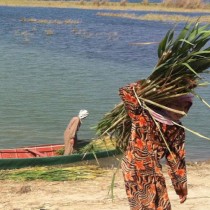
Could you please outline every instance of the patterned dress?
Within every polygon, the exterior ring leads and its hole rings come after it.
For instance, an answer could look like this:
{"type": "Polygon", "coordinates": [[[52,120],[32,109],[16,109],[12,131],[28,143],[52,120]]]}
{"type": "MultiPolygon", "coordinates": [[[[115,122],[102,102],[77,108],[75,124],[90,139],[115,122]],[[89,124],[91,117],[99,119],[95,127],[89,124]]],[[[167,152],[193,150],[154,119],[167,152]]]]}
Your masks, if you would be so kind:
{"type": "Polygon", "coordinates": [[[153,119],[147,110],[143,109],[139,104],[134,94],[133,87],[139,87],[138,81],[137,83],[133,83],[122,88],[120,88],[119,93],[124,103],[126,109],[131,119],[132,123],[131,135],[129,143],[122,162],[122,169],[125,183],[125,187],[129,203],[131,210],[171,210],[171,206],[168,195],[165,180],[162,171],[162,167],[159,161],[165,156],[170,177],[175,190],[178,195],[182,195],[183,191],[187,195],[187,180],[186,175],[185,152],[184,146],[185,134],[184,129],[176,125],[169,125],[158,122],[159,130],[153,119]],[[166,140],[172,153],[169,152],[160,133],[159,129],[160,129],[166,140]]]}

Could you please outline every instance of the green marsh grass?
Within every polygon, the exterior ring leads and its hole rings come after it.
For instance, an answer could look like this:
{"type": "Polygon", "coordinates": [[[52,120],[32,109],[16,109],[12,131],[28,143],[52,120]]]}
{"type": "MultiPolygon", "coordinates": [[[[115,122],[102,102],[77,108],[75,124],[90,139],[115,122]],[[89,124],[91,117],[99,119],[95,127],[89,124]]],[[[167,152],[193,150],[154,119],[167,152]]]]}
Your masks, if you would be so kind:
{"type": "Polygon", "coordinates": [[[85,165],[83,166],[67,166],[45,167],[36,167],[19,169],[9,170],[0,170],[0,180],[5,180],[26,181],[41,180],[48,181],[67,181],[84,180],[93,179],[97,177],[102,176],[106,174],[106,170],[98,166],[92,165],[85,165]]]}

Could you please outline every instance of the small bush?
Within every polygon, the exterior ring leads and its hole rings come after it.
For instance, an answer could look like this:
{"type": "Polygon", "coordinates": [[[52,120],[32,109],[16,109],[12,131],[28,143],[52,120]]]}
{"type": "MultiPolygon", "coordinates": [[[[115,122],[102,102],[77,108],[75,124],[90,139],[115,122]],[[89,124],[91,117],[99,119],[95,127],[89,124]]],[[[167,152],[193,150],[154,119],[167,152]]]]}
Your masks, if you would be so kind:
{"type": "Polygon", "coordinates": [[[93,0],[92,3],[93,1],[93,5],[100,6],[100,0],[93,0]]]}
{"type": "Polygon", "coordinates": [[[84,5],[85,4],[85,0],[80,0],[79,3],[80,5],[84,5]]]}
{"type": "Polygon", "coordinates": [[[144,0],[141,2],[145,5],[148,5],[149,4],[149,0],[144,0]]]}
{"type": "Polygon", "coordinates": [[[109,1],[110,0],[101,0],[100,3],[102,5],[108,5],[109,1]]]}
{"type": "Polygon", "coordinates": [[[167,7],[171,7],[182,8],[189,9],[204,8],[205,4],[204,4],[203,0],[163,0],[163,3],[162,4],[167,7]]]}
{"type": "Polygon", "coordinates": [[[128,2],[128,0],[121,0],[120,2],[120,6],[126,6],[128,2]]]}

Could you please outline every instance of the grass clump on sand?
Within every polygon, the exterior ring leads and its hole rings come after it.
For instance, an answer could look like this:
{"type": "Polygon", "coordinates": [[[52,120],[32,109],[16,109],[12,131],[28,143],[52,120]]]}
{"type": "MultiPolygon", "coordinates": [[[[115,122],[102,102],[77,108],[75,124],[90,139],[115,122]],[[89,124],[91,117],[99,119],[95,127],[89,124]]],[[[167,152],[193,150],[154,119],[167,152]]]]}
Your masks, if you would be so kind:
{"type": "Polygon", "coordinates": [[[74,166],[66,167],[62,166],[48,167],[38,167],[28,168],[9,170],[1,170],[0,173],[0,180],[6,180],[25,181],[41,180],[50,181],[67,181],[84,180],[93,179],[97,177],[102,176],[106,173],[106,170],[94,165],[87,165],[85,166],[74,166]]]}

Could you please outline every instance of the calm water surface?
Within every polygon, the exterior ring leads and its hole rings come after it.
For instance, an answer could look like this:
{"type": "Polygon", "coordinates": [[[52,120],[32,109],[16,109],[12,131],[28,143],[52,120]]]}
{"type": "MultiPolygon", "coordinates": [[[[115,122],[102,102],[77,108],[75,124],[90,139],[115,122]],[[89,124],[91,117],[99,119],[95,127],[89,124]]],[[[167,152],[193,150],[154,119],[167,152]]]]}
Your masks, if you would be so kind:
{"type": "MultiPolygon", "coordinates": [[[[121,18],[105,17],[98,16],[95,10],[64,9],[30,8],[0,7],[0,136],[0,148],[6,148],[20,146],[51,143],[63,143],[63,132],[71,117],[78,114],[80,109],[88,109],[90,114],[81,127],[79,134],[79,139],[90,139],[95,137],[94,127],[104,114],[119,103],[118,88],[130,82],[148,77],[157,61],[157,44],[137,46],[130,44],[136,42],[159,42],[165,34],[175,24],[150,21],[146,22],[121,18]],[[80,24],[44,24],[20,21],[24,18],[31,18],[53,20],[78,20],[80,24]]],[[[183,120],[185,125],[205,135],[210,136],[209,122],[210,124],[209,110],[196,99],[195,103],[188,117],[183,120]]],[[[210,141],[203,140],[187,132],[187,151],[189,160],[210,159],[210,141]]],[[[209,87],[197,91],[210,103],[209,87]]],[[[138,15],[146,14],[146,12],[134,12],[138,15]]],[[[179,30],[183,25],[179,24],[176,29],[179,30]]]]}

